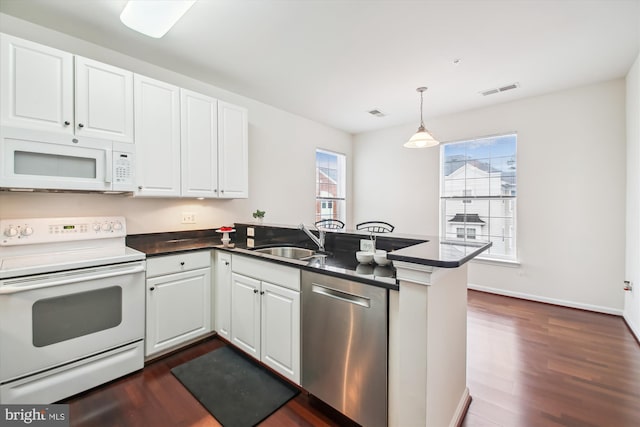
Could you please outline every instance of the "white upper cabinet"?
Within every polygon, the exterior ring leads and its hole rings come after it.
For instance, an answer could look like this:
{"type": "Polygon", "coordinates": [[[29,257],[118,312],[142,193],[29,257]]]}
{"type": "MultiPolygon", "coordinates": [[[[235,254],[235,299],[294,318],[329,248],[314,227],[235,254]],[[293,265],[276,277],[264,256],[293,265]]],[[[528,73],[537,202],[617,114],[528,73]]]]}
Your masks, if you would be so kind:
{"type": "Polygon", "coordinates": [[[33,129],[53,131],[73,134],[73,55],[69,53],[0,33],[1,113],[1,122],[2,126],[28,127],[33,129]]]}
{"type": "Polygon", "coordinates": [[[89,136],[123,142],[133,142],[134,123],[133,118],[133,73],[125,70],[85,58],[77,56],[75,57],[76,87],[75,134],[83,136],[89,136]]]}
{"type": "Polygon", "coordinates": [[[219,101],[214,98],[133,73],[123,69],[8,35],[0,33],[0,125],[5,126],[57,132],[80,137],[100,138],[119,142],[136,143],[136,196],[156,197],[248,198],[248,114],[245,108],[219,101]]]}
{"type": "Polygon", "coordinates": [[[181,88],[181,159],[182,181],[182,196],[191,197],[204,197],[209,198],[218,197],[218,127],[217,100],[208,96],[187,90],[181,88]]]}
{"type": "Polygon", "coordinates": [[[125,70],[5,34],[0,34],[1,61],[1,125],[59,132],[73,135],[102,138],[120,142],[133,142],[133,74],[125,70]]]}
{"type": "Polygon", "coordinates": [[[136,174],[137,182],[136,196],[171,197],[179,197],[181,193],[180,182],[180,92],[179,87],[136,74],[134,78],[135,112],[135,133],[137,160],[136,174]]]}
{"type": "Polygon", "coordinates": [[[248,198],[248,115],[246,109],[226,102],[218,101],[218,137],[219,175],[219,198],[248,198]]]}

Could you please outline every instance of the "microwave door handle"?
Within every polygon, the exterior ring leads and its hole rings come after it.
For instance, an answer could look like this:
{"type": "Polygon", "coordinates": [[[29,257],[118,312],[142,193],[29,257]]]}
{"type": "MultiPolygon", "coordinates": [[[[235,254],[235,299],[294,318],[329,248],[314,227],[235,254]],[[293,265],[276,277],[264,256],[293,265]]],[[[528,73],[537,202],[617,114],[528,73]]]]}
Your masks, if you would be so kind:
{"type": "Polygon", "coordinates": [[[105,166],[106,170],[105,171],[105,182],[107,183],[111,183],[112,181],[113,163],[112,149],[108,148],[106,149],[105,150],[105,158],[106,156],[105,166]]]}
{"type": "Polygon", "coordinates": [[[28,285],[24,286],[16,285],[17,286],[7,285],[0,287],[0,295],[12,294],[20,292],[35,290],[56,286],[101,279],[143,272],[145,271],[144,265],[137,265],[133,267],[109,272],[102,272],[94,274],[83,274],[76,277],[69,277],[51,281],[47,281],[34,285],[28,285]]]}

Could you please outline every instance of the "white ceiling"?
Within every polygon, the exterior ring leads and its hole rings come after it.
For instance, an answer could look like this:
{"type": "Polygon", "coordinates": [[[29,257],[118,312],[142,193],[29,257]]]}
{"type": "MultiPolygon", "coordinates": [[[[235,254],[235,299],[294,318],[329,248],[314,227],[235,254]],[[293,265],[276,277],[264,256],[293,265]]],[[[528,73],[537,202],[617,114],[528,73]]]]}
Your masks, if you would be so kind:
{"type": "Polygon", "coordinates": [[[419,97],[415,90],[418,86],[429,86],[425,96],[425,120],[436,116],[625,76],[638,54],[640,39],[640,0],[457,0],[441,1],[361,0],[199,0],[164,38],[154,39],[138,34],[121,24],[118,18],[126,0],[0,0],[0,11],[90,41],[351,133],[361,132],[419,120],[419,97]],[[519,89],[485,97],[478,92],[513,83],[520,83],[519,89]],[[376,107],[388,115],[383,118],[373,117],[366,112],[376,107]]]}

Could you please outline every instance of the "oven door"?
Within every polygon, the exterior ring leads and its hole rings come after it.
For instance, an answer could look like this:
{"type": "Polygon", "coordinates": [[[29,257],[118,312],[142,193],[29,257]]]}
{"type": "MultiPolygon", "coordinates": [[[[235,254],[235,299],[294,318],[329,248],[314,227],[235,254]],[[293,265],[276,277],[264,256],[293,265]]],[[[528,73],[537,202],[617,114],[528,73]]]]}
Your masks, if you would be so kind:
{"type": "Polygon", "coordinates": [[[3,128],[0,143],[2,162],[0,166],[0,187],[24,189],[47,189],[97,191],[109,191],[112,187],[112,142],[89,138],[75,138],[71,136],[42,132],[9,128],[3,128]]]}
{"type": "Polygon", "coordinates": [[[144,280],[145,261],[19,278],[0,281],[0,383],[5,383],[12,380],[74,361],[143,339],[145,303],[144,280]]]}

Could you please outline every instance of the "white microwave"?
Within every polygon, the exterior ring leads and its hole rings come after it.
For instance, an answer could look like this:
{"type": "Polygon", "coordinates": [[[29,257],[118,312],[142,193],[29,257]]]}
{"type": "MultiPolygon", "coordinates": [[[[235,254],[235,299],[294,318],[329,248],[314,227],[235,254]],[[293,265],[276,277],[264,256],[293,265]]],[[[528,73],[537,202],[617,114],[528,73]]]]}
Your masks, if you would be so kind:
{"type": "Polygon", "coordinates": [[[24,129],[4,127],[0,129],[0,188],[12,190],[68,190],[114,192],[131,192],[135,190],[135,148],[134,144],[24,129]]]}

